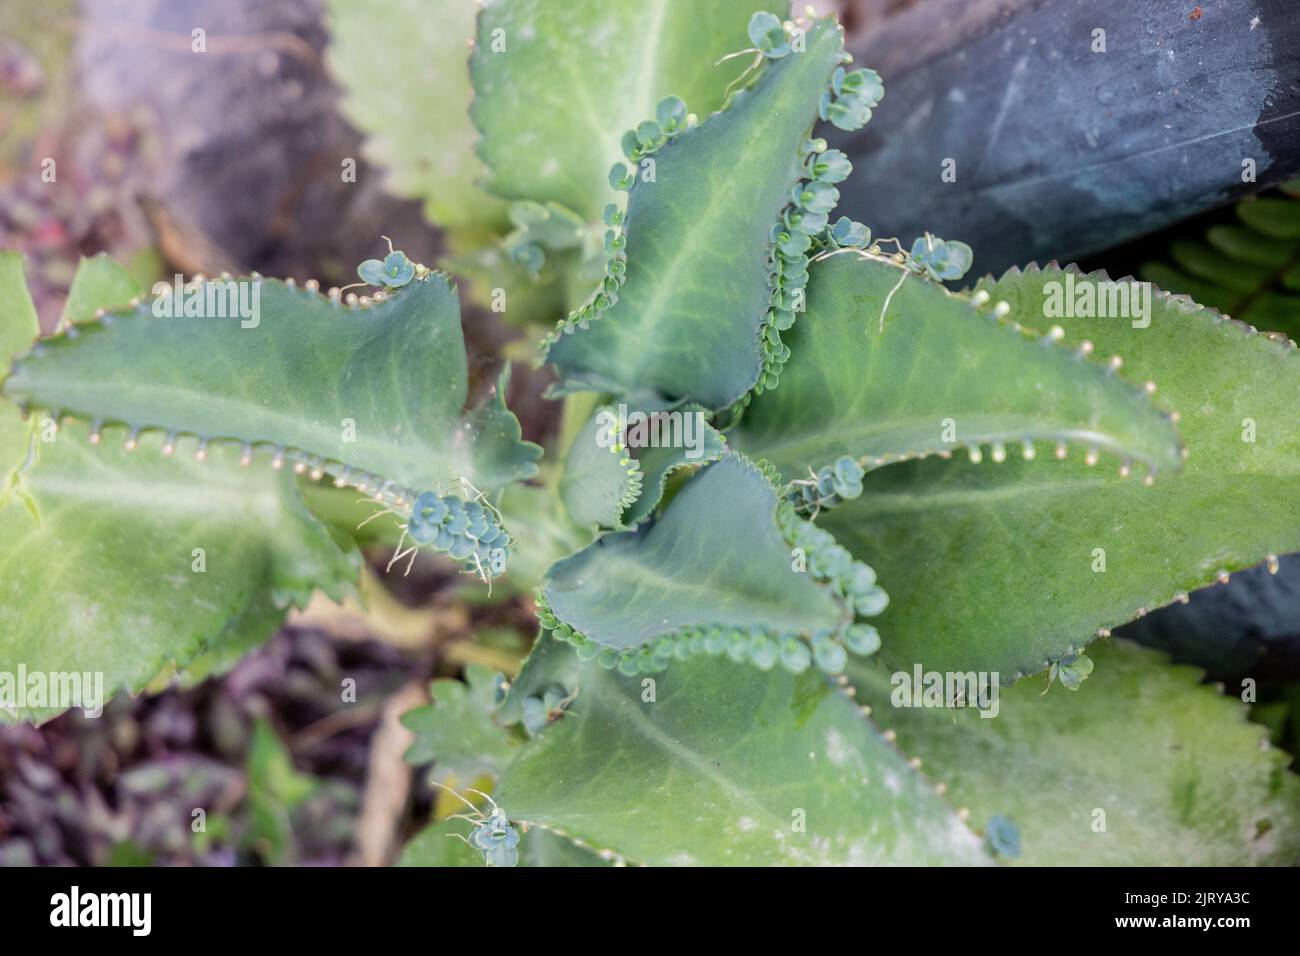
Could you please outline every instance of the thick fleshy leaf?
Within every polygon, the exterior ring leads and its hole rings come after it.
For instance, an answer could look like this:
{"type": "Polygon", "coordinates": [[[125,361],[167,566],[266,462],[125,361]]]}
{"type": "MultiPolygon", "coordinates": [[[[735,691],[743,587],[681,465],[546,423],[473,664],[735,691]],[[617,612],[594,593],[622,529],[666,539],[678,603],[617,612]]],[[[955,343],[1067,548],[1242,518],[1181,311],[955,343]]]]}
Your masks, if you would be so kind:
{"type": "MultiPolygon", "coordinates": [[[[1051,318],[1066,329],[1065,345],[1091,340],[1100,355],[1122,354],[1125,374],[1137,381],[1154,380],[1163,403],[1181,413],[1179,428],[1190,455],[1178,474],[1162,474],[1151,488],[1111,470],[1089,467],[1084,456],[1072,452],[1065,461],[1008,461],[999,465],[930,460],[893,465],[867,474],[863,496],[830,512],[821,522],[860,558],[875,567],[892,603],[880,622],[886,664],[943,671],[998,670],[1006,677],[1034,672],[1085,644],[1096,635],[1234,571],[1300,548],[1300,433],[1294,426],[1300,404],[1300,354],[1291,344],[1260,334],[1182,299],[1153,292],[1149,326],[1136,329],[1129,318],[1051,318]]],[[[1042,313],[1047,281],[1065,282],[1065,272],[1054,268],[1008,273],[1001,281],[980,283],[994,298],[1009,301],[1013,314],[1042,313]]],[[[1074,276],[1075,287],[1103,278],[1074,276]]]]}
{"type": "Polygon", "coordinates": [[[727,447],[724,438],[711,426],[700,421],[699,426],[699,441],[694,447],[651,447],[637,450],[636,460],[641,472],[641,489],[634,502],[623,512],[622,522],[631,527],[650,517],[663,498],[668,479],[676,472],[709,463],[722,457],[727,447]]]}
{"type": "Polygon", "coordinates": [[[327,62],[345,91],[341,106],[350,121],[369,136],[364,147],[366,156],[388,173],[387,185],[395,194],[422,200],[429,218],[462,234],[484,234],[506,226],[506,204],[477,187],[485,169],[473,150],[478,135],[470,119],[469,43],[474,35],[476,4],[456,0],[328,0],[331,41],[327,62]]]}
{"type": "MultiPolygon", "coordinates": [[[[234,280],[246,308],[233,317],[156,317],[150,302],[77,327],[77,334],[51,337],[18,362],[5,385],[5,395],[22,403],[131,427],[283,448],[300,462],[341,475],[346,468],[353,483],[394,483],[398,489],[464,492],[462,478],[488,493],[533,473],[539,449],[520,440],[519,424],[498,396],[462,416],[469,384],[456,293],[444,276],[430,272],[368,309],[344,308],[321,294],[273,280],[234,280]]],[[[197,295],[234,288],[217,280],[198,292],[163,298],[174,310],[197,295]]],[[[222,316],[235,312],[221,296],[222,316]]],[[[210,304],[197,309],[218,314],[210,304]]]]}
{"type": "Polygon", "coordinates": [[[690,408],[658,413],[669,417],[655,419],[637,409],[626,413],[625,428],[620,429],[618,408],[607,407],[598,409],[576,437],[569,450],[559,488],[569,514],[579,526],[613,528],[635,525],[649,516],[662,499],[667,478],[677,470],[706,464],[721,457],[726,447],[722,436],[704,420],[703,412],[690,408]],[[638,447],[625,447],[625,440],[638,447]]]}
{"type": "MultiPolygon", "coordinates": [[[[135,453],[125,451],[119,435],[97,447],[88,443],[85,425],[64,426],[52,443],[37,442],[37,461],[21,474],[17,489],[0,507],[0,660],[11,673],[22,663],[30,673],[102,673],[107,696],[122,688],[140,690],[167,662],[183,666],[226,632],[227,625],[269,589],[279,605],[304,604],[315,586],[337,597],[356,574],[356,556],[345,555],[301,502],[291,475],[239,468],[237,448],[215,448],[201,464],[190,453],[167,458],[160,454],[161,436],[146,436],[135,453]]],[[[35,706],[19,711],[22,717],[41,717],[54,710],[35,706]]],[[[0,414],[17,417],[11,405],[0,414]]],[[[193,453],[188,441],[179,450],[193,453]]]]}
{"type": "Polygon", "coordinates": [[[0,362],[7,364],[11,357],[28,349],[40,334],[38,317],[26,285],[22,255],[16,252],[0,251],[0,288],[4,294],[0,316],[0,362]]]}
{"type": "Polygon", "coordinates": [[[625,230],[627,270],[617,301],[584,327],[572,326],[549,347],[548,358],[560,371],[563,388],[606,391],[633,396],[654,393],[669,400],[686,399],[715,410],[736,401],[757,384],[765,366],[763,330],[773,295],[769,280],[773,230],[803,171],[803,148],[821,97],[842,54],[841,31],[831,20],[820,20],[807,32],[806,51],[767,63],[756,84],[725,109],[669,142],[654,155],[654,181],[637,174],[628,201],[625,230]]]}
{"type": "Polygon", "coordinates": [[[655,117],[657,104],[670,94],[681,98],[701,117],[720,107],[726,86],[741,73],[747,61],[740,58],[718,66],[717,60],[745,45],[745,28],[751,14],[770,5],[763,0],[655,0],[644,4],[620,4],[597,0],[494,0],[481,10],[471,67],[474,87],[473,120],[483,135],[477,150],[490,168],[489,188],[509,198],[559,202],[593,222],[611,196],[607,171],[623,155],[619,144],[625,131],[655,117]]]}
{"type": "Polygon", "coordinates": [[[1010,444],[1048,443],[1048,452],[1060,442],[1097,449],[1166,473],[1181,465],[1179,440],[1168,415],[1156,409],[1142,389],[1086,358],[1011,325],[1042,325],[1042,310],[1013,312],[1003,321],[991,315],[991,300],[981,308],[885,259],[845,253],[817,263],[811,271],[806,314],[796,322],[780,387],[754,399],[732,440],[743,450],[767,458],[790,480],[802,478],[848,453],[869,469],[892,461],[935,454],[983,455],[982,445],[996,462],[1010,444]]]}
{"type": "Polygon", "coordinates": [[[558,490],[573,522],[584,527],[620,527],[623,511],[639,496],[642,484],[641,472],[630,451],[618,445],[617,420],[609,409],[597,410],[579,432],[568,452],[558,490]]]}
{"type": "Polygon", "coordinates": [[[471,663],[466,669],[466,681],[448,678],[436,679],[432,686],[433,703],[407,712],[401,721],[416,737],[405,755],[407,762],[414,764],[434,763],[435,779],[443,780],[449,775],[460,781],[471,782],[486,774],[497,777],[513,755],[515,741],[505,728],[495,722],[495,674],[481,665],[471,663]]]}
{"type": "MultiPolygon", "coordinates": [[[[39,320],[25,281],[22,255],[16,252],[0,251],[0,355],[0,372],[4,371],[11,357],[28,349],[40,334],[39,320]]],[[[21,419],[14,408],[0,404],[0,504],[4,501],[10,487],[12,474],[27,458],[34,425],[21,419]]]]}
{"type": "Polygon", "coordinates": [[[805,634],[842,628],[853,610],[809,574],[795,571],[790,546],[777,523],[777,493],[757,466],[733,454],[705,469],[685,486],[658,521],[638,531],[606,534],[580,553],[557,563],[549,572],[542,596],[556,618],[599,646],[625,652],[648,646],[655,640],[690,628],[717,627],[740,631],[755,628],[774,637],[786,633],[805,634]]]}
{"type": "Polygon", "coordinates": [[[649,697],[643,678],[627,678],[591,663],[582,668],[572,711],[523,748],[500,782],[496,797],[515,819],[547,825],[638,863],[661,865],[888,864],[973,864],[987,861],[979,842],[935,792],[873,728],[854,704],[817,673],[762,672],[722,660],[699,658],[675,667],[655,680],[649,697]]]}
{"type": "Polygon", "coordinates": [[[1197,670],[1169,665],[1163,655],[1117,639],[1113,645],[1094,645],[1095,672],[1076,693],[1053,687],[1045,696],[1035,681],[1001,691],[995,718],[982,718],[976,710],[893,706],[914,679],[910,670],[894,681],[887,672],[865,664],[851,668],[859,699],[873,706],[873,718],[895,731],[901,751],[922,758],[927,774],[947,785],[950,800],[971,810],[971,824],[982,829],[995,814],[1011,819],[1020,832],[1021,854],[1013,861],[1029,865],[1112,866],[1198,866],[1295,865],[1300,862],[1300,779],[1287,770],[1288,755],[1267,745],[1265,728],[1246,720],[1246,706],[1201,682],[1197,670]]]}
{"type": "MultiPolygon", "coordinates": [[[[272,594],[264,591],[239,617],[230,620],[221,634],[206,643],[205,648],[182,667],[170,664],[146,686],[152,693],[165,684],[179,688],[195,687],[207,680],[226,673],[234,667],[248,654],[269,640],[285,622],[285,608],[277,606],[272,594]],[[159,680],[166,675],[167,680],[159,680]]],[[[358,575],[353,570],[345,581],[350,589],[358,575]]]]}
{"type": "Polygon", "coordinates": [[[82,259],[73,280],[59,323],[59,330],[66,328],[69,324],[85,322],[94,318],[96,311],[108,304],[118,305],[127,303],[142,292],[125,268],[107,254],[101,253],[93,257],[82,259]]]}
{"type": "Polygon", "coordinates": [[[528,867],[605,867],[613,864],[613,854],[600,855],[561,834],[536,825],[522,836],[520,847],[520,865],[528,867]]]}
{"type": "MultiPolygon", "coordinates": [[[[106,432],[100,446],[90,444],[84,423],[55,428],[40,414],[24,422],[13,404],[0,402],[0,555],[0,670],[55,675],[100,674],[105,698],[120,689],[140,690],[169,663],[182,668],[201,657],[223,660],[223,648],[266,638],[272,617],[290,603],[305,604],[314,587],[340,598],[356,575],[358,556],[343,551],[303,505],[291,475],[239,467],[237,449],[214,447],[202,463],[193,457],[194,445],[184,441],[170,459],[159,454],[162,435],[144,436],[137,452],[125,451],[120,433],[106,432]]],[[[29,346],[36,328],[17,255],[0,256],[0,351],[29,346]]],[[[119,265],[90,259],[90,271],[80,273],[75,283],[88,309],[111,305],[124,287],[119,265]]],[[[69,704],[27,697],[26,706],[10,706],[1,716],[40,720],[69,704]]]]}

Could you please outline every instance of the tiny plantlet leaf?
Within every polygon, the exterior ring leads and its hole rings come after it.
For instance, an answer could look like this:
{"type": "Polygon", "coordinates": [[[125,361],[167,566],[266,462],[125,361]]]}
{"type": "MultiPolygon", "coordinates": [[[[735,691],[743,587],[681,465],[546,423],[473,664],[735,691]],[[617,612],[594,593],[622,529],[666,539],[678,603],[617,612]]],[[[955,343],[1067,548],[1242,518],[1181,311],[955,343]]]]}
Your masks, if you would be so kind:
{"type": "MultiPolygon", "coordinates": [[[[431,704],[406,712],[401,724],[415,736],[404,757],[412,765],[434,764],[430,779],[447,795],[458,811],[466,810],[467,797],[451,788],[459,781],[496,781],[518,751],[523,738],[506,724],[510,723],[500,708],[507,686],[513,695],[522,690],[520,681],[507,685],[503,676],[473,662],[465,668],[465,681],[440,677],[430,687],[431,704]]],[[[399,866],[601,866],[609,863],[563,836],[535,826],[523,834],[498,806],[479,796],[480,806],[429,826],[404,847],[399,866]]],[[[549,726],[572,694],[552,682],[540,696],[522,696],[523,703],[541,706],[540,727],[549,726]]],[[[545,679],[540,661],[546,650],[545,638],[539,638],[530,658],[538,663],[531,673],[545,679]]],[[[532,678],[522,681],[525,692],[532,684],[532,678]]]]}
{"type": "Polygon", "coordinates": [[[914,241],[909,258],[909,265],[930,278],[939,281],[954,281],[962,278],[971,267],[973,260],[973,252],[967,244],[953,240],[945,240],[928,234],[914,241]]]}
{"type": "MultiPolygon", "coordinates": [[[[463,819],[446,819],[426,827],[404,847],[398,865],[404,867],[467,867],[480,868],[486,865],[484,854],[468,843],[476,826],[463,819]]],[[[551,830],[536,825],[520,836],[517,865],[524,867],[608,867],[613,863],[551,830]]]]}
{"type": "Polygon", "coordinates": [[[840,248],[864,248],[870,243],[871,235],[870,229],[862,224],[844,217],[840,217],[831,228],[831,238],[836,246],[840,248]]]}
{"type": "Polygon", "coordinates": [[[462,563],[464,570],[486,579],[504,573],[510,545],[509,537],[495,512],[478,500],[467,500],[455,495],[441,495],[426,491],[416,497],[405,527],[406,533],[416,545],[425,545],[462,563]]]}
{"type": "Polygon", "coordinates": [[[383,288],[398,288],[407,284],[416,276],[415,267],[401,251],[393,251],[383,260],[369,259],[362,262],[357,271],[361,279],[370,284],[383,288]]]}

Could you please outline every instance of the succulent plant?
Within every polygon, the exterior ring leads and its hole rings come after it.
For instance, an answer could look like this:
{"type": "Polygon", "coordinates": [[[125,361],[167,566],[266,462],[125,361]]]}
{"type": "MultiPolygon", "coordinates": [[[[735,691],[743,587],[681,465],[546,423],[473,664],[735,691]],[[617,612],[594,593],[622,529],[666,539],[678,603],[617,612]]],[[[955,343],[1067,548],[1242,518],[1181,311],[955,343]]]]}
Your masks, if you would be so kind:
{"type": "Polygon", "coordinates": [[[543,467],[503,400],[508,370],[487,402],[469,409],[457,298],[448,275],[390,253],[361,266],[365,296],[261,279],[197,280],[147,302],[100,301],[106,312],[34,344],[16,259],[4,260],[3,352],[17,355],[4,384],[5,551],[58,585],[36,609],[32,579],[14,581],[25,612],[0,638],[0,654],[47,670],[102,669],[113,689],[141,689],[166,661],[184,670],[203,647],[236,657],[315,587],[340,595],[356,572],[354,537],[304,504],[303,488],[355,487],[388,527],[394,566],[423,547],[535,597],[540,636],[509,688],[482,669],[433,685],[434,703],[406,717],[417,738],[409,759],[492,790],[489,809],[439,821],[409,850],[408,863],[1044,863],[1295,862],[1300,856],[1300,785],[1242,707],[1149,650],[1090,644],[1127,620],[1300,546],[1296,525],[1300,369],[1294,345],[1148,287],[1049,264],[951,289],[973,265],[968,245],[926,233],[909,246],[834,214],[850,161],[816,134],[818,121],[849,131],[868,123],[885,90],[877,73],[852,66],[833,18],[788,19],[743,3],[662,2],[652,23],[638,6],[501,0],[440,25],[474,30],[468,113],[382,113],[362,49],[366,24],[387,37],[391,17],[357,19],[334,51],[355,112],[402,185],[444,218],[477,300],[525,301],[527,321],[556,310],[539,355],[553,367],[565,423],[543,467]],[[466,147],[448,178],[421,182],[412,127],[424,121],[466,147]],[[257,289],[258,314],[212,315],[205,305],[231,287],[257,289]],[[46,570],[74,550],[95,572],[73,578],[46,570]],[[110,639],[88,647],[87,609],[110,639]],[[1050,690],[1008,685],[1046,670],[1050,690]],[[1060,767],[1072,766],[1085,783],[1064,793],[1060,767]],[[1116,732],[1130,708],[1143,733],[1116,732]]]}

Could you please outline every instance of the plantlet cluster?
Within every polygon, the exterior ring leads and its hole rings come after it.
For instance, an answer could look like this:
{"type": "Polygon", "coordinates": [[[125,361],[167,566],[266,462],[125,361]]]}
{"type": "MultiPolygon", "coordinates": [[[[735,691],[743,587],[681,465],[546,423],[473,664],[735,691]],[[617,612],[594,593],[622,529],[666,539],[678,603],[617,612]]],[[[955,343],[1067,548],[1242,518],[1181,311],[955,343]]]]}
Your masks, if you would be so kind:
{"type": "Polygon", "coordinates": [[[422,492],[415,500],[405,527],[406,532],[418,546],[427,544],[436,550],[464,563],[465,569],[475,571],[481,576],[497,576],[504,572],[508,550],[509,539],[496,514],[477,500],[466,501],[454,496],[440,496],[433,492],[422,492]]]}
{"type": "Polygon", "coordinates": [[[859,497],[863,489],[862,480],[865,474],[862,465],[850,456],[842,456],[832,465],[824,466],[810,479],[792,481],[788,497],[800,514],[815,518],[820,511],[859,497]]]}

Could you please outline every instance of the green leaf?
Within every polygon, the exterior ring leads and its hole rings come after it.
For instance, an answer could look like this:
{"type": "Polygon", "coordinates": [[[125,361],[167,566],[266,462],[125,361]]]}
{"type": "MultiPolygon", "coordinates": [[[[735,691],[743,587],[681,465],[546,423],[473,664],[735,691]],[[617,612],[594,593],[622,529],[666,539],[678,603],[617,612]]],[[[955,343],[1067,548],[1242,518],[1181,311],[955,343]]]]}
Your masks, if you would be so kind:
{"type": "Polygon", "coordinates": [[[1272,270],[1266,266],[1236,261],[1219,255],[1210,246],[1196,241],[1182,240],[1172,243],[1171,252],[1177,264],[1194,276],[1216,284],[1229,291],[1240,293],[1249,291],[1265,283],[1271,278],[1272,270]]]}
{"type": "Polygon", "coordinates": [[[633,526],[648,517],[662,499],[667,478],[679,469],[706,464],[721,457],[726,448],[722,436],[704,420],[704,412],[697,408],[676,409],[670,412],[648,412],[623,408],[625,430],[620,428],[619,409],[608,406],[597,409],[570,446],[559,488],[570,517],[580,526],[614,528],[633,526]],[[632,448],[621,443],[630,435],[632,448]]]}
{"type": "Polygon", "coordinates": [[[1300,203],[1294,202],[1288,197],[1263,197],[1244,202],[1238,207],[1238,216],[1247,225],[1268,236],[1280,239],[1292,240],[1300,239],[1300,203]]]}
{"type": "MultiPolygon", "coordinates": [[[[273,637],[286,620],[284,607],[278,607],[269,592],[263,591],[238,617],[230,619],[221,634],[207,642],[205,649],[192,658],[182,669],[173,666],[160,672],[160,676],[168,670],[174,671],[170,686],[182,688],[192,688],[211,678],[227,673],[247,655],[273,637]]],[[[150,692],[156,691],[160,685],[157,675],[149,685],[150,692]]],[[[357,574],[352,572],[346,583],[350,589],[357,574]]]]}
{"type": "Polygon", "coordinates": [[[807,32],[807,51],[767,63],[755,86],[737,97],[730,107],[672,140],[655,154],[654,182],[639,174],[629,196],[626,217],[626,279],[614,303],[593,318],[566,323],[546,355],[560,372],[562,389],[607,391],[634,399],[649,393],[668,400],[686,399],[716,410],[737,401],[759,382],[766,369],[764,329],[774,300],[769,260],[774,228],[803,172],[803,149],[821,97],[842,54],[841,30],[831,20],[820,20],[807,32]]]}
{"type": "Polygon", "coordinates": [[[518,236],[536,244],[549,251],[573,250],[582,246],[586,235],[586,224],[581,217],[564,206],[553,202],[542,203],[529,200],[521,200],[511,204],[510,219],[516,228],[518,236]]]}
{"type": "Polygon", "coordinates": [[[467,112],[471,95],[468,64],[468,44],[474,34],[475,4],[456,0],[328,0],[331,35],[328,64],[345,92],[340,106],[350,121],[369,136],[364,145],[365,157],[387,171],[387,186],[394,194],[423,200],[430,220],[463,234],[485,234],[506,226],[506,204],[477,187],[485,169],[473,150],[478,136],[467,112]]]}
{"type": "Polygon", "coordinates": [[[261,794],[289,808],[296,807],[305,801],[316,789],[316,781],[313,777],[299,773],[294,767],[291,754],[276,732],[265,719],[256,720],[248,757],[247,769],[250,785],[250,796],[261,794]]]}
{"type": "Polygon", "coordinates": [[[656,115],[656,105],[668,95],[677,95],[702,117],[721,106],[725,88],[745,67],[740,59],[717,66],[718,60],[744,44],[745,26],[751,13],[767,5],[761,0],[652,0],[644,4],[614,4],[600,0],[497,0],[481,9],[471,66],[474,94],[471,115],[482,136],[477,150],[490,169],[487,186],[504,197],[559,202],[589,221],[596,221],[612,193],[606,181],[610,164],[620,159],[623,132],[656,115]]]}
{"type": "Polygon", "coordinates": [[[606,859],[562,834],[538,826],[530,828],[522,837],[520,846],[522,866],[533,867],[607,867],[613,865],[612,859],[606,859]]]}
{"type": "Polygon", "coordinates": [[[38,317],[25,282],[23,257],[20,253],[0,250],[0,288],[4,294],[0,325],[0,360],[6,364],[11,357],[29,348],[40,334],[38,317]]]}
{"type": "MultiPolygon", "coordinates": [[[[462,478],[489,494],[534,472],[538,448],[520,440],[519,423],[505,407],[500,393],[477,409],[462,415],[469,386],[456,292],[442,274],[429,273],[367,309],[343,308],[323,295],[274,280],[234,280],[248,308],[237,317],[196,317],[156,317],[149,302],[127,312],[110,312],[111,323],[82,323],[75,337],[67,334],[48,339],[17,363],[5,386],[5,394],[16,401],[96,420],[220,441],[273,445],[304,467],[349,475],[349,483],[379,486],[388,481],[405,490],[463,491],[462,478]]],[[[218,280],[203,287],[219,293],[236,287],[218,280]]],[[[154,301],[178,305],[174,294],[154,301]]]]}
{"type": "MultiPolygon", "coordinates": [[[[15,252],[0,251],[0,356],[0,372],[5,371],[12,356],[28,349],[40,334],[38,316],[25,281],[22,254],[15,252]]],[[[0,506],[5,502],[11,490],[14,471],[20,467],[27,456],[34,425],[21,420],[15,410],[0,405],[0,506]]]]}
{"type": "MultiPolygon", "coordinates": [[[[16,491],[0,507],[0,661],[24,664],[29,672],[101,674],[106,697],[123,688],[137,692],[169,662],[183,667],[215,641],[225,641],[229,623],[269,592],[278,607],[303,606],[316,586],[339,599],[357,575],[358,555],[343,552],[303,505],[290,475],[239,468],[237,449],[214,448],[205,463],[195,462],[189,442],[177,447],[186,453],[169,458],[160,455],[161,436],[147,436],[134,454],[124,450],[119,435],[97,447],[88,443],[85,425],[69,425],[48,445],[37,440],[37,461],[21,474],[16,491]]],[[[35,720],[56,712],[56,707],[28,706],[13,716],[35,720]]],[[[8,405],[0,411],[0,420],[17,418],[8,405]]]]}
{"type": "Polygon", "coordinates": [[[620,527],[622,513],[639,495],[642,485],[641,471],[629,450],[619,443],[617,431],[617,414],[611,407],[598,408],[578,434],[568,452],[559,487],[561,497],[572,520],[582,527],[620,527]]]}
{"type": "Polygon", "coordinates": [[[409,711],[402,719],[402,724],[414,733],[415,739],[404,757],[409,764],[435,763],[434,778],[442,782],[449,775],[460,781],[472,782],[486,773],[496,778],[513,755],[515,741],[505,728],[495,722],[495,673],[476,663],[466,667],[466,682],[448,678],[436,679],[431,686],[432,704],[409,711]]]}
{"type": "MultiPolygon", "coordinates": [[[[1300,403],[1300,355],[1292,345],[1257,333],[1182,299],[1153,292],[1149,328],[1135,328],[1126,318],[1055,319],[1065,327],[1067,348],[1090,339],[1100,355],[1122,354],[1128,377],[1158,382],[1161,402],[1181,413],[1179,428],[1190,454],[1179,474],[1164,474],[1150,487],[1070,455],[1065,461],[1008,461],[999,465],[929,460],[892,465],[866,475],[862,497],[832,510],[821,522],[858,557],[874,566],[892,601],[878,625],[885,641],[881,654],[887,665],[944,671],[997,670],[1007,679],[1038,670],[1078,650],[1100,631],[1112,628],[1231,572],[1300,548],[1300,434],[1294,424],[1300,403]]],[[[979,283],[994,298],[1009,301],[1013,315],[1042,311],[1048,281],[1065,282],[1063,270],[1014,270],[999,280],[979,283]]],[[[1077,286],[1102,280],[1100,274],[1074,280],[1077,286]]]]}
{"type": "Polygon", "coordinates": [[[69,324],[85,322],[94,318],[97,311],[108,306],[124,306],[143,291],[122,265],[106,254],[101,253],[91,258],[82,258],[73,280],[58,326],[59,331],[65,330],[69,324]]]}
{"type": "Polygon", "coordinates": [[[689,481],[657,522],[638,531],[605,534],[588,548],[554,565],[542,590],[543,606],[563,625],[575,632],[573,639],[625,657],[643,649],[658,656],[706,651],[733,653],[740,659],[764,660],[770,641],[822,632],[841,633],[853,619],[853,605],[798,565],[778,517],[778,499],[774,488],[755,464],[730,454],[689,481]]]}
{"type": "MultiPolygon", "coordinates": [[[[195,460],[187,440],[170,459],[159,454],[162,435],[144,436],[136,453],[125,451],[120,434],[108,430],[99,446],[90,444],[85,424],[73,423],[55,431],[42,415],[24,423],[13,405],[0,401],[0,460],[9,470],[0,491],[0,659],[28,673],[100,675],[105,698],[122,688],[137,692],[168,664],[184,667],[227,646],[265,638],[288,604],[305,604],[314,587],[340,599],[356,576],[359,559],[354,551],[343,552],[302,503],[290,474],[239,468],[237,448],[214,447],[203,463],[195,460]]],[[[17,255],[0,257],[0,350],[29,344],[36,325],[17,255]]],[[[43,719],[62,708],[28,699],[27,706],[6,708],[8,718],[43,719]]],[[[83,291],[94,284],[80,278],[83,291]]]]}
{"type": "Polygon", "coordinates": [[[1195,669],[1170,666],[1160,654],[1117,639],[1113,645],[1094,644],[1095,671],[1075,694],[1054,689],[1044,696],[1036,682],[1025,682],[998,694],[996,718],[984,719],[974,709],[952,710],[891,706],[914,677],[909,670],[893,680],[880,669],[863,664],[850,669],[860,700],[872,706],[874,717],[896,732],[902,752],[921,757],[928,773],[946,784],[952,803],[970,808],[972,824],[983,828],[994,814],[1010,818],[1020,830],[1022,852],[1016,862],[1032,866],[1225,866],[1296,865],[1300,860],[1300,780],[1286,770],[1288,755],[1267,745],[1265,729],[1246,720],[1246,706],[1202,683],[1195,669]]]}
{"type": "Polygon", "coordinates": [[[1012,311],[1005,322],[993,317],[992,301],[983,308],[882,258],[845,254],[816,263],[811,273],[806,314],[796,322],[780,387],[754,399],[733,439],[738,448],[769,459],[788,480],[803,479],[847,452],[868,469],[895,461],[938,454],[981,455],[985,445],[994,461],[1007,454],[1007,445],[1047,441],[1046,455],[1060,441],[1103,450],[1165,473],[1181,465],[1179,441],[1167,414],[1157,410],[1143,391],[1099,365],[1011,324],[1042,324],[1042,309],[1012,311]]]}
{"type": "Polygon", "coordinates": [[[875,732],[851,701],[814,672],[768,674],[721,660],[700,658],[676,667],[658,678],[650,701],[640,678],[626,678],[591,663],[581,671],[580,692],[569,713],[524,747],[502,778],[495,797],[512,818],[551,827],[635,862],[658,865],[895,864],[973,864],[987,861],[977,840],[917,773],[875,732]]]}
{"type": "MultiPolygon", "coordinates": [[[[633,526],[648,518],[663,499],[668,479],[676,472],[718,460],[726,451],[725,440],[718,431],[700,419],[697,426],[700,430],[699,447],[671,446],[642,448],[636,451],[636,460],[641,472],[641,491],[634,501],[623,513],[621,521],[628,526],[633,526]]],[[[693,414],[688,410],[682,414],[693,414]]]]}

